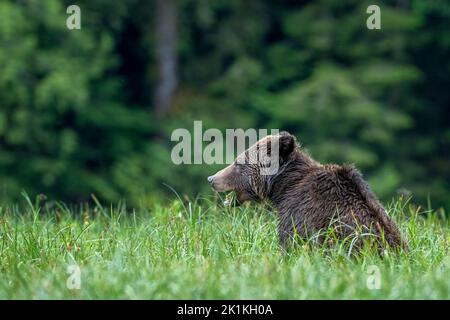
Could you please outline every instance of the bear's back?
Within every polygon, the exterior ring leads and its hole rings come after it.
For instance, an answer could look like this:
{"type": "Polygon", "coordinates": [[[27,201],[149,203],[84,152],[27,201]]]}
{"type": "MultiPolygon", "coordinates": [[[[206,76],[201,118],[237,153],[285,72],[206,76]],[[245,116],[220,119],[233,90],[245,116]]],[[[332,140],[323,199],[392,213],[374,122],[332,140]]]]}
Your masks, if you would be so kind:
{"type": "Polygon", "coordinates": [[[344,237],[351,234],[357,228],[361,228],[363,232],[369,232],[379,236],[383,233],[390,246],[395,246],[401,243],[400,233],[383,208],[358,170],[352,166],[348,165],[341,166],[337,165],[322,165],[313,169],[297,184],[296,188],[291,189],[286,201],[290,201],[285,206],[284,214],[280,210],[282,228],[292,229],[289,224],[296,227],[295,231],[301,235],[307,235],[329,227],[333,226],[340,237],[344,237]]]}

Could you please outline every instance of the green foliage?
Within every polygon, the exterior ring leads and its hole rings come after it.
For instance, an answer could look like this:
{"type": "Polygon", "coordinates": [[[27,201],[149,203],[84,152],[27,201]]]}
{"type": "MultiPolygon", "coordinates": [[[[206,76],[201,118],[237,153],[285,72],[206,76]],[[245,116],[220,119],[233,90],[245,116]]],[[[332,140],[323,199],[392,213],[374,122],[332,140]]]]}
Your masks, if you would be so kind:
{"type": "Polygon", "coordinates": [[[107,209],[99,205],[71,210],[60,203],[51,208],[39,201],[29,202],[27,207],[0,207],[0,262],[2,273],[0,280],[0,299],[250,299],[450,299],[450,274],[448,249],[449,221],[444,215],[437,212],[422,213],[400,201],[393,202],[388,211],[399,224],[401,231],[409,242],[410,253],[386,254],[382,259],[375,250],[353,257],[338,244],[331,248],[324,248],[307,241],[294,251],[285,252],[279,247],[274,214],[261,207],[257,209],[245,208],[222,209],[210,201],[184,203],[176,201],[163,205],[156,204],[129,212],[123,204],[107,209]],[[67,286],[68,266],[80,267],[80,290],[70,290],[67,286]],[[373,266],[379,269],[380,289],[371,289],[369,285],[373,266]]]}
{"type": "Polygon", "coordinates": [[[177,0],[179,85],[174,105],[164,118],[157,118],[153,112],[152,92],[158,80],[155,56],[153,1],[136,0],[114,3],[107,1],[78,1],[82,11],[82,29],[69,31],[66,27],[66,8],[71,2],[57,0],[20,2],[5,0],[0,3],[0,166],[0,196],[5,201],[16,200],[22,188],[33,194],[44,193],[50,197],[74,202],[88,199],[91,193],[108,202],[124,198],[133,203],[149,202],[172,193],[171,187],[182,195],[201,195],[210,190],[204,179],[221,166],[193,165],[176,166],[171,161],[171,132],[178,127],[192,130],[194,120],[203,120],[203,128],[274,128],[291,131],[318,161],[354,162],[364,173],[379,196],[388,201],[398,190],[414,194],[414,201],[425,204],[429,196],[432,205],[450,207],[450,172],[449,85],[450,63],[449,6],[443,2],[412,1],[406,6],[393,0],[380,3],[382,30],[368,30],[366,9],[370,2],[325,0],[300,2],[284,1],[225,1],[177,0]]]}

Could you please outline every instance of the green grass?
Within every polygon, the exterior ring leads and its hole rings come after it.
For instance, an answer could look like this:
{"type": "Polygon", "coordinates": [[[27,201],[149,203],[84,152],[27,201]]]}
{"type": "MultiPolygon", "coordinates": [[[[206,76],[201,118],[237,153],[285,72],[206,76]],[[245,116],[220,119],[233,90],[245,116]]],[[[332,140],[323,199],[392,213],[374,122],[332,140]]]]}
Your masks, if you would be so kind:
{"type": "Polygon", "coordinates": [[[100,206],[71,210],[59,204],[50,209],[40,208],[39,204],[0,208],[0,299],[112,299],[116,298],[133,299],[370,299],[450,299],[449,220],[443,213],[421,213],[402,202],[394,202],[389,208],[389,212],[399,224],[410,245],[410,253],[390,254],[381,259],[376,252],[365,251],[359,257],[350,257],[340,245],[326,253],[324,249],[306,243],[293,252],[287,253],[280,249],[277,236],[275,215],[262,206],[226,209],[210,201],[199,204],[176,201],[163,205],[153,205],[146,209],[131,210],[121,206],[107,209],[100,206]],[[68,265],[78,265],[81,272],[80,290],[67,288],[68,265]],[[371,273],[375,269],[380,271],[380,289],[370,289],[371,273]]]}

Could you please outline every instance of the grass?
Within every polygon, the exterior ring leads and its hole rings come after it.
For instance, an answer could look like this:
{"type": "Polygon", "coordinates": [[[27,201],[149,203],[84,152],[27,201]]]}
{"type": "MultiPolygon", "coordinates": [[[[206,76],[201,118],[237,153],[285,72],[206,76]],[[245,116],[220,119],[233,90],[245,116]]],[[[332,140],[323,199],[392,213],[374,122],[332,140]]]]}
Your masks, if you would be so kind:
{"type": "Polygon", "coordinates": [[[226,209],[210,201],[203,201],[202,204],[176,201],[165,205],[153,205],[149,208],[130,210],[121,205],[109,208],[84,206],[72,210],[59,203],[50,209],[28,200],[28,206],[0,207],[0,299],[266,299],[450,299],[449,219],[442,213],[431,212],[423,213],[402,201],[393,202],[389,207],[390,214],[399,224],[410,245],[410,252],[381,257],[375,252],[366,251],[357,258],[349,256],[344,249],[337,246],[327,253],[322,248],[306,243],[293,252],[287,253],[280,249],[277,236],[275,215],[262,206],[226,209]],[[80,273],[80,289],[68,289],[74,274],[73,265],[78,266],[80,273]]]}

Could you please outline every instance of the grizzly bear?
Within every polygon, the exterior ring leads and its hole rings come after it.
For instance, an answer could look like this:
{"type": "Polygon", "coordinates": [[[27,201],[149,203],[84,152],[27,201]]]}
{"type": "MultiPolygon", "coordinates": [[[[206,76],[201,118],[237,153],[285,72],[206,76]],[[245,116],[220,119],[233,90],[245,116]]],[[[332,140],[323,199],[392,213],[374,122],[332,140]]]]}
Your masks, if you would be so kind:
{"type": "Polygon", "coordinates": [[[256,201],[269,200],[277,210],[279,218],[278,231],[281,244],[285,247],[295,239],[305,239],[315,235],[320,244],[324,239],[321,231],[333,229],[334,239],[351,241],[352,247],[359,248],[364,243],[363,238],[375,238],[375,246],[383,251],[387,246],[397,250],[407,248],[396,225],[390,218],[357,169],[351,165],[321,164],[316,161],[305,151],[300,148],[294,136],[286,132],[280,134],[267,136],[240,154],[232,164],[207,179],[216,192],[235,191],[238,205],[246,201],[256,201]],[[268,175],[261,170],[271,165],[277,160],[277,170],[268,175]],[[278,150],[276,158],[272,156],[274,147],[278,150]]]}

